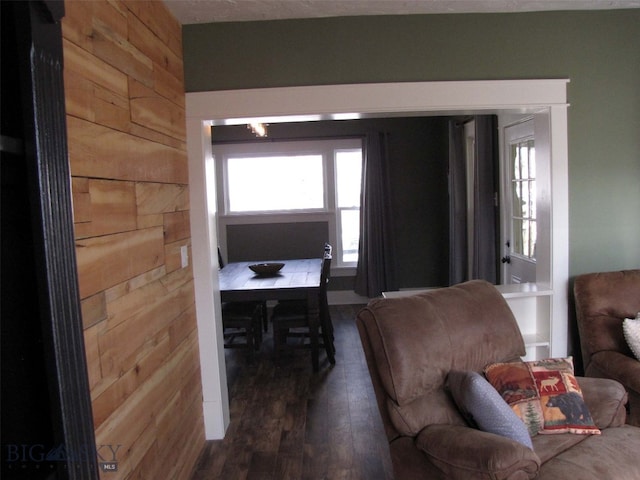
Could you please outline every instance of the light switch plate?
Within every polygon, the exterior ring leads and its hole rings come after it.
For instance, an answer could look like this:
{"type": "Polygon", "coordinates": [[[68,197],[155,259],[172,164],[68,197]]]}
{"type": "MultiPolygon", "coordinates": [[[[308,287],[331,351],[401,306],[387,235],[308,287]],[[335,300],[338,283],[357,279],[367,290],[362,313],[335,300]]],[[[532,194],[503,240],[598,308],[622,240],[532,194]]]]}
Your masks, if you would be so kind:
{"type": "Polygon", "coordinates": [[[181,247],[181,268],[183,268],[187,267],[189,263],[188,249],[189,248],[185,245],[181,247]]]}

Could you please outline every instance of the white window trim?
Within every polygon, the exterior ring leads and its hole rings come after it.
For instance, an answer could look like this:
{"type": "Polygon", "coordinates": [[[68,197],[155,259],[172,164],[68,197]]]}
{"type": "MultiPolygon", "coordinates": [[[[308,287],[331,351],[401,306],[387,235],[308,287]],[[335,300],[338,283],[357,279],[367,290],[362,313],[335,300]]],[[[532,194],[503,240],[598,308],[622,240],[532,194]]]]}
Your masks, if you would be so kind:
{"type": "MultiPolygon", "coordinates": [[[[212,151],[216,166],[216,196],[218,216],[218,232],[225,232],[228,225],[235,225],[265,223],[286,223],[324,221],[328,222],[329,241],[334,249],[331,275],[342,276],[355,273],[356,262],[342,262],[341,234],[338,220],[339,210],[336,203],[336,183],[335,152],[341,150],[363,149],[362,138],[355,137],[350,138],[262,142],[226,143],[213,145],[212,151]],[[229,208],[227,162],[229,158],[244,156],[304,155],[315,154],[323,156],[324,194],[324,208],[306,210],[259,212],[231,212],[229,208]]],[[[219,242],[222,250],[227,252],[226,235],[220,235],[219,242]]]]}

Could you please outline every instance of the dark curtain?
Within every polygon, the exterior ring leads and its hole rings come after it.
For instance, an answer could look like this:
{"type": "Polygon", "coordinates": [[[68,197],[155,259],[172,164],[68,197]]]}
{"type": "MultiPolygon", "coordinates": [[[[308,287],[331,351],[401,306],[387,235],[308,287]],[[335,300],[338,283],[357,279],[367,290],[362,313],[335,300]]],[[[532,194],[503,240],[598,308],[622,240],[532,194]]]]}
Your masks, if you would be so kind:
{"type": "Polygon", "coordinates": [[[498,170],[497,120],[495,116],[477,116],[475,120],[476,130],[476,156],[474,182],[474,199],[475,205],[474,226],[475,230],[473,252],[473,278],[483,279],[495,284],[497,280],[497,230],[499,217],[497,208],[498,170]]]}
{"type": "Polygon", "coordinates": [[[497,208],[498,170],[497,120],[495,116],[475,116],[475,160],[473,172],[466,172],[464,121],[451,120],[449,126],[449,182],[450,254],[449,283],[454,284],[471,279],[483,279],[495,284],[498,280],[497,256],[498,206],[497,208]],[[473,173],[473,195],[474,209],[473,228],[472,271],[468,273],[468,242],[469,234],[467,224],[467,175],[473,173]]]}
{"type": "Polygon", "coordinates": [[[395,249],[393,231],[390,189],[388,179],[389,166],[387,134],[379,132],[367,134],[365,144],[362,187],[361,197],[359,254],[355,282],[355,290],[358,294],[371,298],[379,296],[383,291],[397,290],[395,270],[395,249]]]}
{"type": "Polygon", "coordinates": [[[453,285],[462,282],[467,279],[468,252],[467,247],[467,206],[464,122],[455,120],[449,120],[449,173],[448,177],[449,187],[449,284],[453,285]]]}

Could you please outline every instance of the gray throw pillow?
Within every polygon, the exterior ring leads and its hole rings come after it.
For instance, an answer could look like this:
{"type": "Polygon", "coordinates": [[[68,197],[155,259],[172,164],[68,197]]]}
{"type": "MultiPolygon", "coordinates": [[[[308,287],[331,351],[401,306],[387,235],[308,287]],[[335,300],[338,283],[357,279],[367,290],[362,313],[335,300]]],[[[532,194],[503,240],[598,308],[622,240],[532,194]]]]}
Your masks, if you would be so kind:
{"type": "Polygon", "coordinates": [[[533,449],[531,438],[524,423],[513,411],[496,390],[483,376],[476,372],[466,371],[451,371],[447,379],[448,387],[458,408],[470,424],[483,431],[492,433],[509,438],[533,449]]]}

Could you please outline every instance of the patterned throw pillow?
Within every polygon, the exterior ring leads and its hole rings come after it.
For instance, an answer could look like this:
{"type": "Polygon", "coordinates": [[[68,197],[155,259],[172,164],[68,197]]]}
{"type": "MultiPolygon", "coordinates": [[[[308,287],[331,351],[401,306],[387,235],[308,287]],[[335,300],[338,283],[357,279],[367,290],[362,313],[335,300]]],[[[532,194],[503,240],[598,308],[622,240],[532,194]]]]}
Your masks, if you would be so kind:
{"type": "Polygon", "coordinates": [[[581,390],[574,375],[572,357],[525,362],[501,363],[489,365],[485,370],[485,375],[489,381],[526,425],[530,435],[562,433],[589,434],[599,434],[600,430],[596,427],[584,401],[581,390]]]}
{"type": "Polygon", "coordinates": [[[640,361],[640,311],[635,319],[629,318],[623,320],[623,332],[627,343],[637,359],[640,361]]]}

